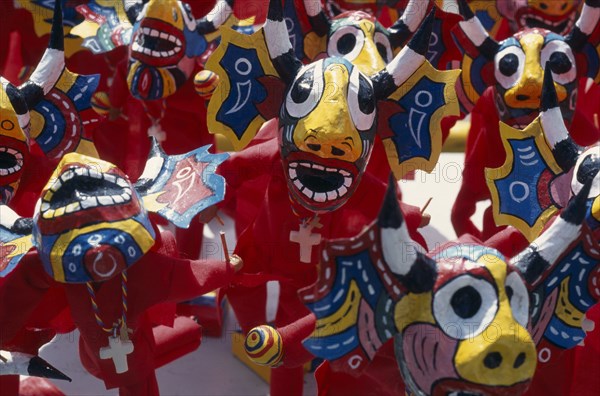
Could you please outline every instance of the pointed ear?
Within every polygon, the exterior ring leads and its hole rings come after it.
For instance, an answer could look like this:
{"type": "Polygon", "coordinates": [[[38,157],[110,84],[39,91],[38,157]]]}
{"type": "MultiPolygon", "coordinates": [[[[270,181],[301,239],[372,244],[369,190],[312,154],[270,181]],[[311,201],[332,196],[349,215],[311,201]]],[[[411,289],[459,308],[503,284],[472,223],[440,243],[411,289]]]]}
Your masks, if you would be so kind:
{"type": "Polygon", "coordinates": [[[221,27],[221,42],[207,62],[206,68],[218,74],[219,78],[219,83],[209,102],[207,120],[209,132],[224,135],[231,143],[237,152],[247,146],[263,123],[269,119],[261,115],[261,103],[268,103],[274,107],[271,111],[278,112],[282,102],[274,103],[269,96],[269,91],[273,86],[273,81],[281,80],[269,56],[263,28],[250,35],[243,34],[226,27],[221,27]]]}
{"type": "Polygon", "coordinates": [[[207,151],[211,146],[204,146],[183,155],[170,156],[165,153],[153,137],[152,146],[144,171],[134,186],[148,211],[157,213],[180,228],[187,228],[195,215],[205,209],[223,200],[225,192],[225,182],[224,178],[216,174],[217,167],[227,158],[229,154],[211,154],[207,151]]]}
{"type": "Polygon", "coordinates": [[[32,238],[33,220],[30,218],[24,218],[15,213],[12,209],[5,205],[0,205],[0,278],[7,276],[16,266],[22,258],[33,246],[32,238]]]}

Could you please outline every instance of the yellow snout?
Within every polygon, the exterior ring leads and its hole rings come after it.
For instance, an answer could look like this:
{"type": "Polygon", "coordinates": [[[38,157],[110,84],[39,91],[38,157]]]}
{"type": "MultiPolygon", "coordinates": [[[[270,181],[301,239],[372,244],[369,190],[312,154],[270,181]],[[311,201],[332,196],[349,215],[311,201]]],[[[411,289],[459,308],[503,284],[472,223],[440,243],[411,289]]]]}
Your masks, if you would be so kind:
{"type": "Polygon", "coordinates": [[[455,357],[456,368],[460,376],[471,382],[488,386],[509,386],[530,380],[534,374],[536,366],[536,352],[535,345],[526,329],[514,321],[505,322],[493,321],[487,329],[477,336],[460,342],[455,357]]]}

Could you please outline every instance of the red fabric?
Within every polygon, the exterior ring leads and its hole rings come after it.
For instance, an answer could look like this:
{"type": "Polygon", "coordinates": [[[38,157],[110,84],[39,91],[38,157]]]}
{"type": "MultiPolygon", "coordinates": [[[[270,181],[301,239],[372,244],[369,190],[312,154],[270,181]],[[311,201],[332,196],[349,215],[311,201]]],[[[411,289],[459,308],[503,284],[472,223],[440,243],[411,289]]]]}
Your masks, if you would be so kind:
{"type": "MultiPolygon", "coordinates": [[[[244,260],[245,265],[232,286],[227,289],[229,300],[245,333],[253,327],[266,323],[266,289],[263,282],[250,287],[244,280],[246,275],[264,275],[280,280],[280,289],[278,309],[274,325],[282,336],[284,356],[282,363],[284,368],[298,367],[310,360],[312,356],[300,344],[314,329],[315,319],[299,300],[297,293],[299,289],[308,286],[316,281],[316,269],[320,256],[320,250],[316,246],[311,250],[311,263],[299,262],[299,245],[289,240],[290,232],[299,230],[301,217],[311,217],[312,213],[290,202],[286,180],[281,163],[277,138],[261,139],[265,136],[276,136],[278,126],[275,121],[264,126],[259,135],[260,142],[232,155],[218,170],[228,181],[228,195],[236,195],[240,187],[263,175],[271,175],[262,203],[253,221],[239,237],[236,251],[244,260]]],[[[353,236],[357,234],[377,216],[387,185],[387,174],[377,179],[370,167],[382,164],[375,161],[369,166],[357,190],[347,203],[336,211],[320,214],[318,219],[323,228],[312,230],[324,239],[330,239],[353,236]]],[[[424,241],[416,230],[421,220],[420,209],[403,205],[403,209],[411,235],[415,240],[424,241]]],[[[300,393],[302,388],[292,388],[291,384],[284,389],[279,389],[277,379],[271,389],[271,395],[300,393]]],[[[283,375],[289,382],[292,371],[272,370],[273,375],[283,375]]],[[[294,382],[301,385],[301,381],[294,382]]]]}
{"type": "MultiPolygon", "coordinates": [[[[471,220],[471,216],[475,213],[476,202],[490,200],[490,193],[485,180],[485,168],[497,168],[503,165],[506,157],[499,132],[499,117],[494,102],[495,87],[489,87],[480,98],[471,114],[471,126],[467,140],[462,183],[451,213],[451,219],[457,235],[468,233],[484,240],[488,239],[504,228],[495,226],[490,206],[484,214],[484,225],[482,230],[478,229],[471,220]]],[[[572,137],[576,143],[585,146],[595,143],[600,139],[600,131],[593,125],[593,114],[598,112],[598,101],[592,101],[600,92],[600,87],[594,86],[588,93],[584,93],[583,81],[579,88],[579,96],[572,124],[569,129],[572,137]]]]}
{"type": "Polygon", "coordinates": [[[190,318],[180,316],[175,319],[172,327],[161,325],[153,328],[153,334],[156,347],[154,357],[155,368],[161,367],[189,353],[194,351],[200,346],[202,338],[202,329],[200,325],[190,318]]]}
{"type": "MultiPolygon", "coordinates": [[[[88,292],[85,284],[59,284],[65,291],[75,324],[80,332],[80,356],[83,364],[90,373],[103,380],[107,388],[120,387],[122,392],[129,390],[134,394],[140,389],[146,389],[153,393],[154,354],[158,348],[147,313],[150,307],[166,302],[176,302],[190,299],[225,285],[232,279],[234,270],[231,266],[219,261],[177,259],[173,257],[173,239],[166,232],[165,245],[159,237],[155,247],[128,271],[128,326],[135,332],[130,336],[136,351],[128,357],[129,371],[117,375],[112,361],[99,359],[98,351],[107,345],[107,336],[95,321],[88,292]]],[[[45,273],[36,252],[32,251],[24,257],[21,263],[6,279],[0,290],[0,300],[4,302],[0,307],[0,337],[2,346],[16,336],[38,304],[46,297],[49,289],[58,284],[45,273]],[[16,318],[14,312],[21,312],[16,318]]],[[[114,323],[121,314],[121,280],[119,276],[96,285],[96,300],[105,323],[114,323]]]]}

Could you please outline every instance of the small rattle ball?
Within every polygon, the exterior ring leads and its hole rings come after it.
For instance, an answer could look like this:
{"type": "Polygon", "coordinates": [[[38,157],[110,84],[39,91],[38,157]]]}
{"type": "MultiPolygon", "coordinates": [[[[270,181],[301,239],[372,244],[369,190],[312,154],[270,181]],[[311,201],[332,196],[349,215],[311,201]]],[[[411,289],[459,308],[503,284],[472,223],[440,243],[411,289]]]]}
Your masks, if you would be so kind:
{"type": "Polygon", "coordinates": [[[219,78],[217,74],[209,70],[202,70],[195,75],[194,80],[194,86],[197,94],[206,99],[210,98],[215,90],[219,82],[219,78]]]}
{"type": "Polygon", "coordinates": [[[244,345],[247,356],[256,364],[274,367],[278,365],[282,359],[283,353],[281,338],[280,334],[272,326],[263,325],[254,328],[247,334],[244,345]]]}
{"type": "Polygon", "coordinates": [[[92,95],[91,104],[92,108],[100,115],[104,116],[108,116],[111,107],[111,103],[106,92],[97,92],[92,95]]]}

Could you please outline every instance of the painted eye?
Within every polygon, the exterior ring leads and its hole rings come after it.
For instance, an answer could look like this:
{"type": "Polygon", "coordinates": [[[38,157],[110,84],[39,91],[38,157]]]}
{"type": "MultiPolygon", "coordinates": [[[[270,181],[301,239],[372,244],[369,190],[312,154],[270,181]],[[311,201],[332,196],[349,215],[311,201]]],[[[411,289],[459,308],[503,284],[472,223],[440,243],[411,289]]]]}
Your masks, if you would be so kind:
{"type": "Polygon", "coordinates": [[[498,296],[495,288],[487,281],[468,275],[461,275],[441,287],[434,295],[433,308],[434,316],[443,332],[454,339],[466,339],[477,336],[485,330],[493,320],[498,310],[498,296]]]}
{"type": "Polygon", "coordinates": [[[578,194],[581,189],[583,188],[584,184],[592,180],[592,187],[588,198],[593,198],[600,195],[600,146],[597,145],[590,148],[580,155],[575,167],[574,174],[572,181],[571,187],[573,194],[578,194]]]}
{"type": "Polygon", "coordinates": [[[351,26],[346,26],[339,29],[330,37],[328,45],[328,53],[332,56],[344,57],[350,61],[352,61],[358,56],[364,45],[364,33],[358,28],[351,26]]]}
{"type": "Polygon", "coordinates": [[[353,123],[359,131],[367,131],[371,129],[374,123],[376,113],[375,110],[375,101],[373,87],[371,81],[365,77],[362,73],[360,73],[357,67],[354,67],[350,77],[350,80],[348,90],[348,104],[353,123]]]}
{"type": "Polygon", "coordinates": [[[574,81],[577,76],[577,72],[575,64],[575,59],[572,50],[566,42],[558,40],[553,40],[545,45],[541,53],[541,61],[542,67],[545,67],[546,63],[549,62],[554,81],[561,85],[565,85],[574,81]]]}
{"type": "Polygon", "coordinates": [[[393,52],[392,51],[390,42],[388,37],[384,34],[380,32],[376,32],[374,36],[374,41],[376,45],[378,51],[381,56],[386,63],[388,63],[392,60],[393,56],[393,52]]]}
{"type": "Polygon", "coordinates": [[[523,73],[525,61],[525,55],[522,49],[516,46],[509,46],[498,53],[495,58],[495,77],[499,84],[505,89],[509,89],[515,85],[519,80],[523,73]]]}
{"type": "Polygon", "coordinates": [[[321,61],[316,63],[306,66],[300,71],[293,84],[286,98],[286,108],[287,112],[291,117],[298,118],[302,118],[309,114],[316,106],[320,100],[323,93],[323,62],[321,61]]]}
{"type": "Polygon", "coordinates": [[[525,327],[527,326],[529,319],[529,293],[523,281],[517,272],[512,272],[507,276],[505,284],[505,290],[510,303],[511,309],[513,313],[513,316],[518,323],[525,327]]]}

